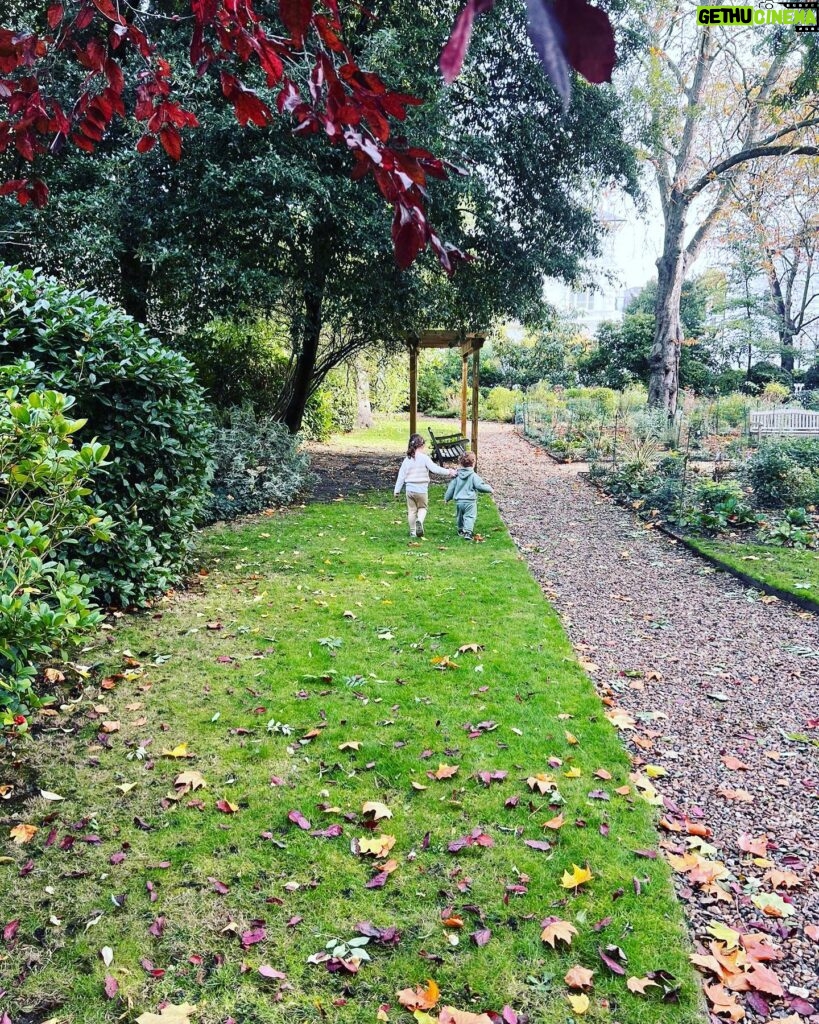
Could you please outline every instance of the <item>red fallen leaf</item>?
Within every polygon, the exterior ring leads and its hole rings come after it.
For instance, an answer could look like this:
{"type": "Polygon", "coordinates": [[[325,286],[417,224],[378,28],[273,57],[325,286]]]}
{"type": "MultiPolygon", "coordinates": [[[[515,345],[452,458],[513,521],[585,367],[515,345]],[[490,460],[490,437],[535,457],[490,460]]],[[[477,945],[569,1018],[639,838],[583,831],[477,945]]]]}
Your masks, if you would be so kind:
{"type": "Polygon", "coordinates": [[[746,995],[746,1000],[747,1004],[756,1014],[765,1019],[769,1018],[770,1011],[770,1007],[767,1001],[758,993],[750,990],[746,995]]]}
{"type": "Polygon", "coordinates": [[[270,777],[270,787],[276,787],[285,785],[285,781],[279,777],[274,775],[270,777]]]}
{"type": "Polygon", "coordinates": [[[215,892],[224,895],[228,894],[230,890],[226,884],[214,877],[208,877],[208,880],[211,884],[215,892]]]}
{"type": "Polygon", "coordinates": [[[797,996],[790,996],[786,1000],[789,1008],[801,1015],[807,1017],[811,1017],[817,1013],[817,1009],[815,1005],[797,996]]]}
{"type": "Polygon", "coordinates": [[[598,932],[604,929],[612,923],[613,917],[606,917],[593,924],[592,927],[593,931],[598,932]]]}
{"type": "Polygon", "coordinates": [[[225,799],[221,799],[216,802],[215,806],[220,812],[231,815],[237,813],[238,809],[237,805],[231,803],[225,799]]]}
{"type": "Polygon", "coordinates": [[[148,933],[152,936],[159,939],[163,937],[166,924],[166,918],[163,916],[158,916],[148,928],[148,933]]]}
{"type": "Polygon", "coordinates": [[[106,975],[104,982],[104,993],[109,1000],[114,999],[117,995],[119,988],[117,980],[110,975],[106,975]]]}
{"type": "Polygon", "coordinates": [[[365,888],[372,889],[379,888],[383,888],[389,876],[387,872],[380,872],[374,876],[367,882],[365,884],[365,888]]]}
{"type": "Polygon", "coordinates": [[[785,992],[776,974],[769,968],[757,963],[748,971],[744,975],[744,977],[753,989],[774,996],[784,996],[785,992]]]}
{"type": "Polygon", "coordinates": [[[476,930],[470,937],[477,947],[484,947],[490,940],[492,935],[491,930],[486,928],[476,930]]]}
{"type": "Polygon", "coordinates": [[[221,655],[216,658],[216,662],[220,664],[233,664],[234,658],[230,656],[225,655],[221,655]]]}
{"type": "Polygon", "coordinates": [[[296,927],[304,919],[300,916],[292,916],[286,923],[286,927],[291,928],[296,927]]]}
{"type": "Polygon", "coordinates": [[[161,978],[166,974],[165,970],[160,968],[156,968],[150,960],[143,958],[140,963],[144,970],[152,977],[156,979],[161,978]]]}
{"type": "Polygon", "coordinates": [[[14,939],[20,924],[20,919],[16,919],[6,924],[3,930],[3,938],[4,942],[9,943],[14,939]]]}
{"type": "Polygon", "coordinates": [[[635,855],[643,858],[652,859],[657,859],[657,851],[648,849],[639,849],[634,851],[635,855]]]}
{"type": "Polygon", "coordinates": [[[23,866],[20,870],[19,875],[21,877],[25,877],[30,874],[34,867],[34,861],[30,859],[23,866]]]}
{"type": "Polygon", "coordinates": [[[485,771],[477,773],[477,777],[485,786],[489,787],[492,782],[502,782],[507,777],[508,773],[507,771],[495,771],[493,772],[485,771]]]}
{"type": "Polygon", "coordinates": [[[272,980],[286,980],[286,974],[274,969],[267,965],[263,965],[258,968],[258,973],[264,978],[272,980]]]}
{"type": "Polygon", "coordinates": [[[302,829],[302,830],[309,831],[312,827],[310,822],[299,810],[295,809],[289,812],[288,819],[302,829]]]}
{"type": "Polygon", "coordinates": [[[310,832],[311,836],[325,838],[335,838],[341,836],[343,833],[343,827],[339,824],[334,824],[323,830],[315,830],[310,832]]]}
{"type": "Polygon", "coordinates": [[[109,859],[109,863],[112,865],[117,865],[123,862],[126,858],[126,853],[119,851],[121,852],[114,852],[109,859]]]}
{"type": "Polygon", "coordinates": [[[148,892],[151,903],[156,902],[158,895],[152,882],[150,880],[146,882],[146,891],[148,892]]]}
{"type": "Polygon", "coordinates": [[[267,936],[265,927],[255,927],[241,934],[240,940],[243,948],[245,949],[249,948],[253,945],[266,940],[267,936]]]}
{"type": "Polygon", "coordinates": [[[547,852],[551,850],[552,848],[551,844],[545,841],[540,840],[524,839],[524,844],[538,851],[547,852]]]}
{"type": "Polygon", "coordinates": [[[598,946],[598,953],[603,963],[614,973],[620,975],[625,975],[625,969],[622,965],[628,962],[626,955],[622,949],[615,945],[609,945],[604,949],[598,946]]]}
{"type": "Polygon", "coordinates": [[[599,831],[601,835],[605,838],[607,838],[610,832],[610,826],[604,822],[599,827],[599,831]]]}

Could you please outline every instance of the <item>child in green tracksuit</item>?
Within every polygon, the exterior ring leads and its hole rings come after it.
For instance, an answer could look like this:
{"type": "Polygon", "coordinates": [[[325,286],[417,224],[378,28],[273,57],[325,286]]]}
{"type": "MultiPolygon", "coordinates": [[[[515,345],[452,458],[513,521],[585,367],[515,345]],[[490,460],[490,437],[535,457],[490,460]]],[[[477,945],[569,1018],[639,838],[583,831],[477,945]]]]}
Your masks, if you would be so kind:
{"type": "Polygon", "coordinates": [[[485,483],[474,469],[476,458],[473,452],[468,452],[460,457],[459,462],[461,467],[456,476],[450,483],[445,494],[445,501],[455,500],[456,506],[456,522],[459,535],[465,539],[472,540],[477,514],[477,496],[479,492],[493,493],[492,487],[485,483]]]}

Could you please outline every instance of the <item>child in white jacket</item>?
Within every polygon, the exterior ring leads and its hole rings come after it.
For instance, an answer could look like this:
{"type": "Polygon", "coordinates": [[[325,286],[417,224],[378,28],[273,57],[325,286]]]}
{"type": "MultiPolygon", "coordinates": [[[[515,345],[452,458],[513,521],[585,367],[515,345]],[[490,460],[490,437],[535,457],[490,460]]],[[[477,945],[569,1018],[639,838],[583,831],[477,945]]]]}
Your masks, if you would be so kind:
{"type": "Polygon", "coordinates": [[[425,445],[424,437],[416,433],[410,437],[406,456],[401,465],[394,489],[395,497],[399,495],[402,487],[406,486],[406,491],[409,531],[410,537],[424,537],[424,523],[428,507],[428,487],[431,473],[452,478],[456,476],[456,471],[438,466],[421,450],[425,445]]]}

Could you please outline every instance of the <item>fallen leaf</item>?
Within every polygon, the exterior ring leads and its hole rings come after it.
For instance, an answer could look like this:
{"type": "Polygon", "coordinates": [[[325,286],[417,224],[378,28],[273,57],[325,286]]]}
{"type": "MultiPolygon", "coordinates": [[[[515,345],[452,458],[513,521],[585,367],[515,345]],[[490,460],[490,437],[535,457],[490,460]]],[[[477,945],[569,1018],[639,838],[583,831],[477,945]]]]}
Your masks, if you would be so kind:
{"type": "Polygon", "coordinates": [[[722,763],[730,770],[735,771],[743,771],[748,770],[748,766],[732,755],[723,755],[721,758],[722,763]]]}
{"type": "MultiPolygon", "coordinates": [[[[445,1006],[441,1009],[437,1024],[492,1024],[492,1019],[485,1013],[477,1014],[467,1011],[462,1011],[449,1006],[445,1006]]],[[[434,1022],[434,1018],[430,1018],[434,1022]]]]}
{"type": "Polygon", "coordinates": [[[362,838],[358,840],[358,848],[361,855],[372,855],[377,858],[381,858],[387,855],[394,845],[396,841],[396,836],[383,834],[379,836],[371,838],[362,838]]]}
{"type": "Polygon", "coordinates": [[[586,1013],[590,1005],[590,1001],[588,996],[584,994],[578,995],[568,995],[567,998],[571,1007],[573,1012],[577,1015],[582,1015],[586,1013]]]}
{"type": "Polygon", "coordinates": [[[258,968],[258,973],[264,978],[272,980],[286,980],[287,976],[286,974],[274,969],[267,965],[263,965],[258,968]]]}
{"type": "Polygon", "coordinates": [[[188,752],[188,745],[186,742],[178,745],[171,750],[164,750],[161,752],[162,756],[178,759],[192,757],[193,755],[188,752]]]}
{"type": "Polygon", "coordinates": [[[786,918],[792,916],[795,912],[794,907],[777,894],[773,893],[769,894],[761,893],[751,897],[751,901],[767,916],[779,918],[786,918]]]}
{"type": "Polygon", "coordinates": [[[480,644],[474,643],[470,643],[461,646],[458,650],[458,653],[461,654],[471,652],[476,654],[483,650],[484,646],[480,644]]]}
{"type": "Polygon", "coordinates": [[[440,998],[440,990],[434,979],[428,979],[426,988],[418,986],[414,989],[409,988],[398,991],[397,995],[400,1004],[410,1011],[419,1010],[428,1010],[434,1007],[440,998]]]}
{"type": "Polygon", "coordinates": [[[633,976],[627,979],[626,984],[627,988],[633,993],[638,994],[645,994],[645,989],[651,986],[659,987],[657,983],[647,976],[640,978],[633,976]]]}
{"type": "Polygon", "coordinates": [[[438,780],[448,779],[454,776],[459,770],[459,766],[451,766],[444,763],[440,763],[437,770],[433,773],[431,771],[428,775],[438,780]]]}
{"type": "Polygon", "coordinates": [[[106,975],[104,981],[104,993],[109,1000],[113,999],[118,995],[119,987],[117,980],[113,977],[109,975],[106,975]]]}
{"type": "Polygon", "coordinates": [[[9,835],[16,845],[21,845],[28,844],[38,831],[38,827],[30,824],[25,824],[21,823],[11,829],[9,835]]]}
{"type": "Polygon", "coordinates": [[[101,728],[102,733],[112,734],[120,731],[121,726],[119,721],[103,721],[101,728]]]}
{"type": "Polygon", "coordinates": [[[631,714],[622,709],[613,709],[606,712],[605,716],[611,724],[621,731],[632,730],[636,729],[636,720],[631,714]]]}
{"type": "Polygon", "coordinates": [[[764,857],[767,851],[768,845],[767,836],[763,835],[753,839],[748,833],[741,833],[738,839],[738,846],[741,851],[753,854],[759,857],[764,857]]]}
{"type": "Polygon", "coordinates": [[[218,799],[215,804],[216,808],[221,812],[229,815],[236,814],[239,810],[238,805],[234,804],[227,800],[223,799],[218,799]]]}
{"type": "Polygon", "coordinates": [[[346,741],[338,745],[338,749],[341,751],[348,751],[346,750],[358,751],[361,746],[361,741],[346,741]]]}
{"type": "Polygon", "coordinates": [[[564,980],[568,987],[578,989],[591,988],[593,984],[592,978],[595,972],[580,966],[574,966],[566,974],[564,980]]]}
{"type": "Polygon", "coordinates": [[[196,1006],[185,1003],[180,1005],[168,1004],[160,1010],[158,1014],[147,1012],[140,1015],[136,1020],[136,1024],[189,1024],[190,1017],[196,1012],[196,1006]]]}
{"type": "Polygon", "coordinates": [[[40,790],[40,794],[41,798],[51,802],[63,801],[65,798],[53,792],[45,790],[40,790]]]}
{"type": "Polygon", "coordinates": [[[179,774],[174,780],[173,786],[183,795],[187,793],[198,789],[207,788],[206,781],[200,772],[196,770],[188,770],[179,774]]]}
{"type": "Polygon", "coordinates": [[[383,803],[376,801],[368,801],[363,804],[362,811],[363,816],[369,817],[374,821],[392,818],[392,811],[383,803]]]}
{"type": "Polygon", "coordinates": [[[819,943],[819,925],[809,925],[804,928],[806,936],[816,943],[819,943]]]}
{"type": "Polygon", "coordinates": [[[573,863],[571,873],[568,871],[564,871],[561,881],[562,887],[576,890],[579,886],[588,882],[593,878],[592,872],[587,868],[582,868],[573,863]]]}
{"type": "Polygon", "coordinates": [[[312,827],[310,822],[299,810],[295,809],[288,812],[288,819],[297,825],[301,830],[308,831],[312,827]]]}
{"type": "Polygon", "coordinates": [[[538,774],[528,777],[526,781],[531,791],[537,790],[541,795],[545,795],[549,792],[556,789],[555,781],[548,775],[544,773],[538,773],[538,774]]]}
{"type": "Polygon", "coordinates": [[[546,829],[559,830],[565,823],[564,815],[561,813],[551,819],[543,824],[543,828],[546,829]]]}
{"type": "Polygon", "coordinates": [[[570,945],[574,936],[579,933],[573,924],[555,917],[550,917],[543,920],[541,924],[543,929],[540,936],[542,941],[548,944],[554,949],[558,940],[566,944],[570,945]]]}

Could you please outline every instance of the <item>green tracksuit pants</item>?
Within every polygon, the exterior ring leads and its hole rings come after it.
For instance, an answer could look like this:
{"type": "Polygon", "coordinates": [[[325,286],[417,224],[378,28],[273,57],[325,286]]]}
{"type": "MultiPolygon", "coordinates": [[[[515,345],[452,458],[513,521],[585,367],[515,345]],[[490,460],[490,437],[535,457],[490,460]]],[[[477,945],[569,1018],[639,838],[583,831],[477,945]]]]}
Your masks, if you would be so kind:
{"type": "Polygon", "coordinates": [[[477,500],[472,500],[456,501],[456,522],[458,531],[470,534],[474,532],[474,528],[477,516],[477,500]]]}

